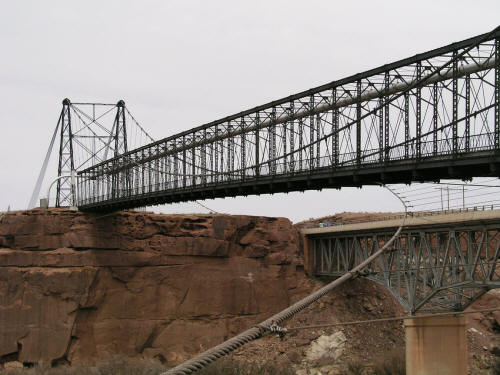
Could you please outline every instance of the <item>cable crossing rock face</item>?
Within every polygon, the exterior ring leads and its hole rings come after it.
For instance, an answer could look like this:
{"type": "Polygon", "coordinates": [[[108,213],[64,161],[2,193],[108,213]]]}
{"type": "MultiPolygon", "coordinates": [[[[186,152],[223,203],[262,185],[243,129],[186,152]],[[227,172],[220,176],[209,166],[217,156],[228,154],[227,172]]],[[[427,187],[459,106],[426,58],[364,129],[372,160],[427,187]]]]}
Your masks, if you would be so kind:
{"type": "Polygon", "coordinates": [[[381,255],[388,249],[399,235],[404,225],[406,218],[407,207],[403,200],[390,189],[387,187],[389,191],[397,197],[403,204],[405,208],[405,213],[400,226],[389,241],[381,248],[356,267],[342,276],[284,310],[274,315],[268,319],[229,340],[213,348],[208,350],[170,370],[166,371],[161,375],[175,375],[190,374],[199,370],[221,357],[226,355],[242,346],[250,341],[258,339],[268,332],[278,333],[279,336],[286,332],[279,325],[307,307],[334,289],[347,281],[356,277],[364,268],[381,255]]]}

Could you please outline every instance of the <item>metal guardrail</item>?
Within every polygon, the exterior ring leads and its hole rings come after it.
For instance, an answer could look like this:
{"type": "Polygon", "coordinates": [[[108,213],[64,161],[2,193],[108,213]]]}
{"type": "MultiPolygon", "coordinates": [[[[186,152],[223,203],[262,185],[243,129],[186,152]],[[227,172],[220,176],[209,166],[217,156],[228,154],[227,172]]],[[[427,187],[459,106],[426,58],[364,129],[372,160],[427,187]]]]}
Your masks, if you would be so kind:
{"type": "MultiPolygon", "coordinates": [[[[342,222],[330,222],[330,225],[320,225],[327,222],[327,220],[323,222],[304,223],[300,226],[307,229],[327,226],[333,226],[331,227],[353,224],[365,223],[383,221],[395,220],[402,219],[406,214],[400,214],[377,216],[373,216],[362,219],[343,219],[342,222]]],[[[424,217],[442,215],[464,212],[480,211],[500,209],[500,204],[493,204],[489,205],[485,205],[445,210],[439,210],[417,211],[413,212],[409,211],[407,215],[409,218],[414,217],[424,217]]],[[[361,213],[359,215],[369,216],[374,214],[368,213],[361,213]]]]}

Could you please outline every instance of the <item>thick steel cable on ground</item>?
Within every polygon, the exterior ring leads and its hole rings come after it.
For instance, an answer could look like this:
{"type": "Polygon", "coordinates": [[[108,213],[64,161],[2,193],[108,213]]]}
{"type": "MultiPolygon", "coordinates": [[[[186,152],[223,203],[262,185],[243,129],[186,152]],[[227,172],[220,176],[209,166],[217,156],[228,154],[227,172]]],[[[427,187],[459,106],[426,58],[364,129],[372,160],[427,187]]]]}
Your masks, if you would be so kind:
{"type": "Polygon", "coordinates": [[[186,375],[198,371],[219,358],[237,349],[247,343],[261,337],[266,333],[270,331],[271,324],[280,324],[310,305],[317,300],[338,286],[351,279],[359,275],[361,271],[384,252],[395,240],[399,235],[403,228],[407,217],[407,207],[404,201],[390,188],[384,185],[380,186],[384,186],[401,201],[405,208],[405,213],[400,226],[388,242],[380,249],[354,268],[342,276],[284,310],[278,313],[238,335],[208,350],[185,362],[161,374],[162,375],[186,375]]]}

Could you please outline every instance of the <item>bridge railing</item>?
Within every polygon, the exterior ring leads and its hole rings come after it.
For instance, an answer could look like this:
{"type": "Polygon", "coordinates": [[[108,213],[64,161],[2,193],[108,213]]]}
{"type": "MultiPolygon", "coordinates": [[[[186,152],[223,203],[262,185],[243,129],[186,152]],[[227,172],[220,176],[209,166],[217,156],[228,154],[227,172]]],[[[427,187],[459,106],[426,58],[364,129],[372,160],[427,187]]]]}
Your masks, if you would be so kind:
{"type": "MultiPolygon", "coordinates": [[[[383,221],[401,220],[406,215],[402,213],[398,213],[386,215],[373,215],[360,213],[361,218],[354,218],[340,219],[336,222],[332,222],[327,219],[322,221],[318,221],[300,224],[302,228],[311,228],[324,227],[324,223],[328,222],[330,226],[334,227],[354,224],[358,224],[383,221]]],[[[485,205],[475,205],[461,208],[447,209],[440,209],[420,211],[410,211],[407,213],[408,217],[425,217],[461,213],[465,212],[484,211],[500,209],[500,204],[487,204],[485,205]]]]}
{"type": "MultiPolygon", "coordinates": [[[[163,178],[157,178],[160,182],[145,184],[141,180],[141,184],[128,188],[133,183],[120,183],[115,190],[107,189],[105,194],[94,194],[91,189],[89,194],[79,194],[78,205],[82,206],[106,201],[112,199],[121,199],[131,197],[136,197],[157,192],[182,190],[187,188],[206,187],[269,177],[290,176],[308,173],[321,169],[328,169],[357,166],[356,153],[347,153],[340,156],[337,166],[332,165],[331,157],[326,156],[316,160],[304,160],[300,163],[283,162],[275,164],[272,169],[268,164],[261,165],[257,175],[255,167],[249,167],[244,170],[236,172],[213,173],[194,176],[189,176],[181,181],[177,179],[168,180],[163,178]]],[[[436,147],[433,141],[421,142],[422,153],[419,159],[413,158],[416,150],[416,143],[413,139],[411,145],[402,145],[391,149],[390,156],[391,162],[406,160],[408,162],[439,156],[454,155],[450,140],[439,140],[436,147]]],[[[468,140],[468,152],[494,150],[494,133],[489,133],[471,136],[468,140]]],[[[378,149],[366,150],[366,156],[362,157],[363,165],[385,163],[385,159],[381,161],[378,149]]],[[[102,175],[120,182],[127,178],[130,182],[134,180],[133,172],[128,174],[121,171],[115,174],[102,175]]],[[[80,190],[86,183],[87,189],[98,187],[88,181],[94,181],[91,174],[87,173],[82,176],[88,179],[80,184],[80,190]]],[[[465,154],[466,141],[462,136],[458,142],[461,146],[460,150],[465,154]]],[[[157,172],[153,168],[149,171],[149,175],[157,172]]],[[[158,174],[168,174],[158,170],[158,174]]]]}

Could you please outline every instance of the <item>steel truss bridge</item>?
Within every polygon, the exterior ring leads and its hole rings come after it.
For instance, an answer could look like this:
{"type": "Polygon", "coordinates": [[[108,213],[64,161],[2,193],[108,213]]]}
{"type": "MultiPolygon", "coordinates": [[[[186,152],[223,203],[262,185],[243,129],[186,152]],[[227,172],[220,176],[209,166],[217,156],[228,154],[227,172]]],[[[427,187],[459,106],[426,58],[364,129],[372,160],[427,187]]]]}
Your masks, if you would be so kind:
{"type": "MultiPolygon", "coordinates": [[[[403,230],[392,246],[362,271],[360,275],[386,286],[410,314],[419,311],[461,311],[490,289],[500,288],[500,269],[497,265],[500,253],[500,210],[490,211],[471,211],[433,216],[425,216],[408,219],[403,230]]],[[[401,220],[351,224],[336,227],[305,229],[307,244],[306,256],[310,273],[316,275],[340,277],[369,257],[385,244],[393,235],[396,228],[401,224],[401,220]]]]}
{"type": "Polygon", "coordinates": [[[443,47],[287,97],[183,132],[118,155],[79,172],[77,206],[83,210],[113,210],[148,205],[230,196],[297,191],[381,183],[408,183],[414,181],[437,181],[444,178],[468,179],[474,176],[498,176],[500,159],[499,83],[500,28],[492,32],[443,47]]]}

